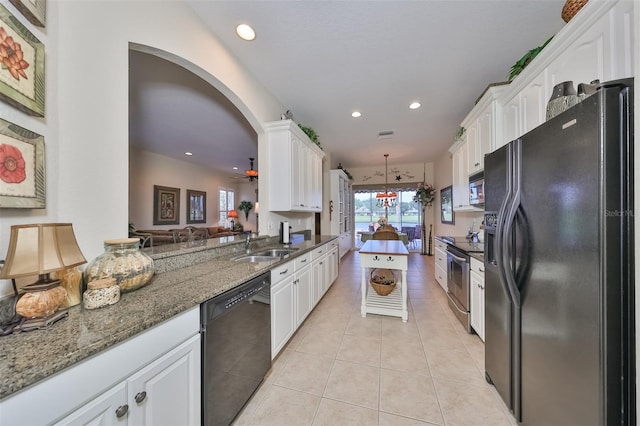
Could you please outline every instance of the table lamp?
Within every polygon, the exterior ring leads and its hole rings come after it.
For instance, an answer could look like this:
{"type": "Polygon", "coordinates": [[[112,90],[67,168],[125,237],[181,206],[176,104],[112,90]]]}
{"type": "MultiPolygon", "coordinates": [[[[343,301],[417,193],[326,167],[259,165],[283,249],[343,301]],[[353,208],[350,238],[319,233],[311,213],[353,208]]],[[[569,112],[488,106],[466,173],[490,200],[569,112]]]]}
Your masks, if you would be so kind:
{"type": "Polygon", "coordinates": [[[22,325],[23,330],[45,327],[66,316],[67,312],[56,312],[66,298],[66,290],[60,286],[61,280],[52,280],[49,273],[84,264],[86,260],[79,249],[71,223],[49,223],[41,224],[15,225],[11,227],[10,241],[6,261],[0,272],[0,278],[7,279],[38,275],[37,281],[23,287],[24,294],[20,297],[16,305],[16,313],[27,319],[26,323],[22,325]]]}
{"type": "Polygon", "coordinates": [[[234,223],[234,219],[236,219],[238,218],[238,214],[236,210],[231,210],[230,212],[229,210],[228,216],[230,219],[231,224],[231,228],[232,230],[235,228],[234,223]]]}

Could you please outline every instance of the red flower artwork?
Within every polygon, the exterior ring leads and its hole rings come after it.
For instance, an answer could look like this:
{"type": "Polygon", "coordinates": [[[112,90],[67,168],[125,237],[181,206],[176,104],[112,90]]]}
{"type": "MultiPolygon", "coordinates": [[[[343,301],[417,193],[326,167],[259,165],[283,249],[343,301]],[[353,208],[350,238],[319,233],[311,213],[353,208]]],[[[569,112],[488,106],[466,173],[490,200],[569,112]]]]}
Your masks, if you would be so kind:
{"type": "Polygon", "coordinates": [[[26,179],[25,161],[19,149],[11,145],[4,144],[0,144],[0,179],[7,183],[20,183],[26,179]]]}
{"type": "Polygon", "coordinates": [[[29,67],[29,63],[25,60],[21,45],[14,41],[13,37],[8,36],[4,28],[0,26],[0,62],[3,68],[8,69],[13,78],[19,81],[21,76],[27,80],[27,76],[24,70],[29,67]]]}

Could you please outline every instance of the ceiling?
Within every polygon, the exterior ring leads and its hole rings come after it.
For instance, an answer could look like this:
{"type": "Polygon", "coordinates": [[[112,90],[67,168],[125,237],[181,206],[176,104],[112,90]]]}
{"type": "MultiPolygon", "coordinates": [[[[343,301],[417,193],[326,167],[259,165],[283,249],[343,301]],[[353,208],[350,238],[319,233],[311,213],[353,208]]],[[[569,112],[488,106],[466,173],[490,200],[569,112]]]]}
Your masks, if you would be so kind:
{"type": "MultiPolygon", "coordinates": [[[[340,161],[345,168],[384,164],[384,153],[389,153],[389,165],[433,161],[451,145],[458,127],[488,84],[505,81],[511,66],[527,51],[542,44],[565,25],[560,16],[564,0],[293,1],[215,1],[185,0],[218,38],[293,115],[293,120],[316,130],[323,147],[332,153],[332,167],[340,161]],[[234,32],[239,23],[251,24],[258,36],[251,42],[241,40],[234,32]],[[393,130],[393,137],[381,139],[377,134],[393,130]],[[421,102],[422,108],[410,110],[408,106],[413,101],[421,102]],[[359,119],[350,117],[354,109],[363,113],[359,119]]],[[[256,135],[232,105],[213,88],[202,88],[206,83],[176,66],[143,54],[132,54],[131,74],[132,142],[151,150],[184,159],[184,149],[193,146],[203,164],[222,168],[236,165],[243,169],[248,167],[248,157],[256,155],[256,135]]]]}

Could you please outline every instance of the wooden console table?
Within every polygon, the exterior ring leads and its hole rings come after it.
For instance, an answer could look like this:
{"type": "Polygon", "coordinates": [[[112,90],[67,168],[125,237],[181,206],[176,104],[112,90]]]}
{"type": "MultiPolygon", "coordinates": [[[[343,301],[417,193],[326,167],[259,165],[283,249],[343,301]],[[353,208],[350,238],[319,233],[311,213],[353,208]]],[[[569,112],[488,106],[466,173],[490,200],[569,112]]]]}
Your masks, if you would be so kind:
{"type": "Polygon", "coordinates": [[[361,272],[361,315],[365,318],[367,313],[377,314],[401,317],[403,322],[408,321],[407,296],[407,280],[408,258],[409,253],[403,242],[398,240],[367,240],[360,250],[361,272]],[[369,284],[369,277],[367,273],[367,268],[377,268],[397,270],[401,271],[401,278],[395,289],[387,296],[379,296],[369,284]]]}

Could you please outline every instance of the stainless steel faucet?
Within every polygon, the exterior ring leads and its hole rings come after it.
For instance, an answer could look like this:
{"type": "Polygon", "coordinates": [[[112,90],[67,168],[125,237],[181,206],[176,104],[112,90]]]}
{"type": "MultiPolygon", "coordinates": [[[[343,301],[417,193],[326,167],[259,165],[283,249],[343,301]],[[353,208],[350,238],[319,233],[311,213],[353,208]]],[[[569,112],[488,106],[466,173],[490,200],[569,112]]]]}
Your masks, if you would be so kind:
{"type": "Polygon", "coordinates": [[[247,233],[245,243],[245,252],[248,253],[250,252],[251,244],[252,240],[251,235],[252,235],[251,233],[247,233]]]}

